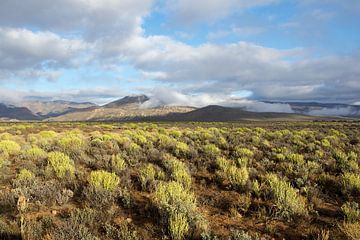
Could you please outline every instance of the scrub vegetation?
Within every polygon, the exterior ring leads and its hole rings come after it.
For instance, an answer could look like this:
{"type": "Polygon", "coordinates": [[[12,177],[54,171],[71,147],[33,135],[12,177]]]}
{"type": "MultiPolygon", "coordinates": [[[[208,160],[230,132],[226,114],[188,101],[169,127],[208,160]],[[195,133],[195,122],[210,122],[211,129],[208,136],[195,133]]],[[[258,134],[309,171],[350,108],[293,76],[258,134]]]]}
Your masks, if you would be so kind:
{"type": "Polygon", "coordinates": [[[118,239],[141,240],[146,239],[193,240],[317,239],[360,239],[360,124],[356,122],[316,122],[165,123],[0,123],[0,239],[44,239],[48,240],[91,239],[118,239]]]}

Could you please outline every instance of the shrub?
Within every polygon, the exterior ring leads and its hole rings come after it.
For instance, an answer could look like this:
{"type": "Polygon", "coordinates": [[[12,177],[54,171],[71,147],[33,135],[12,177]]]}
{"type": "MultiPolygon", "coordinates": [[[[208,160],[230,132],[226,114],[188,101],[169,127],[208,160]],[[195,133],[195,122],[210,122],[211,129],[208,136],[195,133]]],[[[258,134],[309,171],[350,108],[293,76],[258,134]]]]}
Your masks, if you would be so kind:
{"type": "Polygon", "coordinates": [[[348,222],[352,223],[358,221],[360,221],[360,208],[358,203],[356,202],[346,202],[341,208],[345,217],[345,220],[348,222]]]}
{"type": "Polygon", "coordinates": [[[246,157],[250,158],[254,156],[253,150],[252,152],[251,150],[246,148],[236,147],[235,150],[236,156],[241,157],[246,157]]]}
{"type": "Polygon", "coordinates": [[[344,234],[349,238],[347,239],[354,240],[359,240],[360,238],[360,222],[350,223],[348,223],[344,222],[340,228],[344,234]]]}
{"type": "Polygon", "coordinates": [[[206,144],[205,146],[204,144],[203,151],[205,154],[206,155],[210,157],[215,157],[220,154],[221,151],[220,150],[216,145],[212,144],[206,144]]]}
{"type": "Polygon", "coordinates": [[[292,162],[297,165],[303,165],[305,164],[304,157],[303,155],[299,154],[290,154],[288,157],[288,159],[292,162]]]}
{"type": "Polygon", "coordinates": [[[176,181],[182,184],[185,188],[189,188],[191,185],[191,176],[187,167],[186,164],[174,158],[170,158],[172,159],[166,160],[165,165],[170,172],[170,176],[172,180],[176,181]]]}
{"type": "Polygon", "coordinates": [[[175,211],[184,213],[187,217],[191,216],[196,210],[196,199],[194,194],[185,188],[180,183],[173,181],[169,182],[163,182],[159,183],[154,193],[153,200],[155,204],[161,212],[165,213],[167,217],[171,216],[175,211]]]}
{"type": "Polygon", "coordinates": [[[120,180],[118,176],[114,173],[110,173],[103,170],[99,170],[97,171],[93,171],[91,172],[88,180],[91,186],[95,187],[96,188],[101,188],[111,192],[112,191],[114,191],[119,184],[120,180]]]}
{"type": "Polygon", "coordinates": [[[179,157],[185,157],[189,154],[190,150],[189,147],[186,143],[182,142],[177,142],[175,148],[175,155],[179,157]]]}
{"type": "Polygon", "coordinates": [[[350,191],[348,192],[358,193],[359,195],[360,191],[360,176],[359,174],[351,173],[345,173],[343,176],[343,182],[345,190],[350,191]]]}
{"type": "Polygon", "coordinates": [[[63,151],[69,154],[78,154],[83,148],[85,144],[83,138],[77,135],[72,134],[68,134],[70,135],[64,136],[58,140],[58,143],[60,147],[61,147],[63,151]]]}
{"type": "Polygon", "coordinates": [[[183,240],[185,237],[189,229],[189,225],[187,217],[183,213],[179,212],[176,211],[171,214],[169,221],[169,231],[172,239],[175,240],[183,240]]]}
{"type": "Polygon", "coordinates": [[[284,180],[279,179],[276,175],[272,174],[266,176],[269,182],[271,191],[275,201],[276,207],[278,208],[280,215],[286,218],[296,215],[307,215],[308,211],[307,212],[305,201],[302,197],[298,195],[297,191],[293,188],[292,188],[290,184],[284,180]]]}
{"type": "Polygon", "coordinates": [[[122,171],[126,169],[127,167],[127,165],[125,159],[123,158],[121,154],[116,154],[118,155],[112,155],[111,164],[114,170],[118,171],[122,171]]]}
{"type": "Polygon", "coordinates": [[[25,157],[29,160],[34,161],[38,161],[46,158],[47,157],[47,153],[42,149],[36,146],[30,148],[25,151],[25,157]]]}
{"type": "Polygon", "coordinates": [[[238,168],[235,166],[231,166],[226,173],[227,174],[232,185],[237,188],[244,188],[249,178],[249,174],[247,169],[246,167],[238,168]]]}
{"type": "Polygon", "coordinates": [[[48,155],[48,161],[55,173],[58,178],[62,178],[67,174],[73,175],[75,170],[74,163],[66,154],[59,152],[50,152],[48,155]]]}
{"type": "Polygon", "coordinates": [[[16,178],[18,179],[16,180],[29,180],[34,178],[35,177],[33,173],[30,171],[26,169],[24,169],[20,170],[20,171],[16,178]]]}
{"type": "Polygon", "coordinates": [[[20,153],[21,149],[20,145],[17,143],[11,140],[3,140],[1,141],[0,142],[0,152],[4,152],[10,155],[16,155],[20,153]]]}
{"type": "Polygon", "coordinates": [[[153,183],[155,180],[156,175],[156,171],[154,165],[152,164],[148,164],[144,166],[142,166],[139,170],[139,177],[141,184],[143,190],[146,190],[149,183],[153,183]]]}

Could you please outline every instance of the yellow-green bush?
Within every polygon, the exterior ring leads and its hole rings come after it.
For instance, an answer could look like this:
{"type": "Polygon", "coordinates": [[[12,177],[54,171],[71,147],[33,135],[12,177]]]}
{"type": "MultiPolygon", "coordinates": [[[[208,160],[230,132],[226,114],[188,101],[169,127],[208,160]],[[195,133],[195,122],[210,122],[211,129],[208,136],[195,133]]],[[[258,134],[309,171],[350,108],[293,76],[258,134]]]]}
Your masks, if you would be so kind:
{"type": "Polygon", "coordinates": [[[345,173],[343,176],[343,183],[346,191],[353,192],[360,193],[360,174],[352,173],[345,173]]]}
{"type": "Polygon", "coordinates": [[[122,171],[126,169],[127,168],[127,164],[125,160],[122,156],[121,154],[116,154],[118,155],[112,155],[111,164],[113,168],[117,171],[122,171]]]}
{"type": "Polygon", "coordinates": [[[77,135],[71,134],[64,136],[59,139],[58,142],[59,145],[63,151],[69,154],[74,153],[79,153],[83,148],[85,144],[85,143],[82,137],[77,135]]]}
{"type": "Polygon", "coordinates": [[[165,161],[165,165],[169,170],[171,179],[180,183],[183,184],[184,187],[189,188],[191,185],[191,176],[187,167],[186,164],[175,158],[171,158],[165,161]]]}
{"type": "Polygon", "coordinates": [[[190,150],[188,145],[186,143],[182,142],[177,142],[175,148],[175,155],[179,157],[186,157],[188,154],[190,150]]]}
{"type": "Polygon", "coordinates": [[[287,218],[294,216],[301,215],[307,215],[308,213],[305,200],[298,194],[297,190],[293,188],[290,184],[284,180],[279,179],[275,174],[266,175],[269,182],[271,192],[275,201],[276,206],[278,209],[281,216],[287,218]]]}
{"type": "Polygon", "coordinates": [[[292,153],[294,154],[289,154],[288,157],[289,160],[293,163],[297,165],[304,165],[305,163],[304,156],[300,154],[292,153]]]}
{"type": "Polygon", "coordinates": [[[21,150],[21,146],[17,143],[15,141],[9,140],[4,140],[0,141],[0,152],[4,152],[10,155],[15,155],[19,154],[21,150]]]}
{"type": "Polygon", "coordinates": [[[250,158],[254,156],[254,152],[249,149],[240,147],[236,147],[235,150],[236,155],[239,157],[246,157],[250,158]]]}
{"type": "Polygon", "coordinates": [[[153,200],[155,204],[159,209],[160,211],[164,211],[169,216],[176,211],[179,211],[183,213],[188,217],[194,213],[196,209],[196,199],[194,194],[188,190],[181,184],[175,181],[171,181],[169,182],[161,182],[159,183],[153,196],[153,200]]]}
{"type": "Polygon", "coordinates": [[[354,202],[346,202],[341,208],[345,217],[345,220],[348,222],[352,223],[358,221],[360,221],[360,208],[358,203],[354,202]]]}
{"type": "Polygon", "coordinates": [[[73,175],[75,170],[74,163],[70,158],[70,157],[65,154],[61,152],[50,152],[48,155],[48,161],[50,166],[51,166],[57,177],[61,178],[65,177],[66,174],[73,175]]]}
{"type": "Polygon", "coordinates": [[[189,226],[188,219],[184,213],[175,211],[175,212],[172,213],[169,220],[169,231],[172,239],[175,240],[183,240],[187,234],[189,229],[189,226]]]}
{"type": "Polygon", "coordinates": [[[139,169],[139,178],[141,183],[142,189],[146,189],[148,183],[153,183],[155,180],[156,175],[156,171],[154,165],[152,164],[147,164],[143,166],[139,169]]]}
{"type": "Polygon", "coordinates": [[[28,149],[27,149],[24,154],[27,159],[32,161],[36,161],[44,159],[47,157],[47,152],[40,148],[36,146],[33,147],[28,149]]]}
{"type": "Polygon", "coordinates": [[[33,179],[35,176],[32,172],[26,169],[22,169],[17,175],[17,180],[21,180],[20,181],[33,179]]]}
{"type": "Polygon", "coordinates": [[[236,166],[232,166],[228,169],[227,173],[230,181],[233,186],[242,188],[243,187],[245,186],[249,178],[249,174],[247,168],[243,167],[241,168],[237,168],[236,166]]]}
{"type": "Polygon", "coordinates": [[[98,171],[93,171],[91,172],[88,180],[91,186],[95,187],[96,188],[101,188],[111,192],[112,191],[114,191],[117,187],[119,185],[120,181],[119,177],[114,173],[107,172],[103,170],[96,170],[98,171]]]}

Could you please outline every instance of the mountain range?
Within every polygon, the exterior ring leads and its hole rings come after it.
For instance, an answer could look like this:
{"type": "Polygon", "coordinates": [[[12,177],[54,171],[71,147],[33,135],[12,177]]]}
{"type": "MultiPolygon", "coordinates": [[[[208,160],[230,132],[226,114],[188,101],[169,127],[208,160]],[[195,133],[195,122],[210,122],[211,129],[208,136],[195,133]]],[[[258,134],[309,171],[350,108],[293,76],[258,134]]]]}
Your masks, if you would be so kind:
{"type": "Polygon", "coordinates": [[[308,102],[276,102],[264,101],[264,103],[271,104],[285,103],[291,107],[293,113],[265,112],[253,112],[249,111],[244,107],[229,107],[213,105],[200,108],[196,108],[191,106],[168,106],[146,107],[146,103],[151,99],[145,95],[138,95],[136,96],[128,96],[101,106],[88,102],[84,102],[80,103],[60,100],[54,101],[26,101],[20,102],[14,105],[8,105],[0,103],[0,120],[11,121],[229,121],[252,120],[314,120],[329,119],[360,118],[360,106],[355,105],[308,102]],[[318,117],[326,114],[326,117],[318,117]]]}

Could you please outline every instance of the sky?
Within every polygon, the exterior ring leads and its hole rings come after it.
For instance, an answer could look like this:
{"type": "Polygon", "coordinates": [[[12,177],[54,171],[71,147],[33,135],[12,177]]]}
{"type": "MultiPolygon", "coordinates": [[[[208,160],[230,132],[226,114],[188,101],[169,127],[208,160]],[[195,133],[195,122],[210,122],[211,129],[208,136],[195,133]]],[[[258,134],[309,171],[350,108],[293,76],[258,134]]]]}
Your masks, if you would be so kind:
{"type": "Polygon", "coordinates": [[[146,94],[168,104],[193,102],[197,106],[236,98],[245,101],[306,101],[360,103],[360,0],[201,0],[26,0],[0,0],[0,102],[15,102],[25,100],[68,100],[80,102],[88,101],[103,104],[127,95],[146,94]]]}

